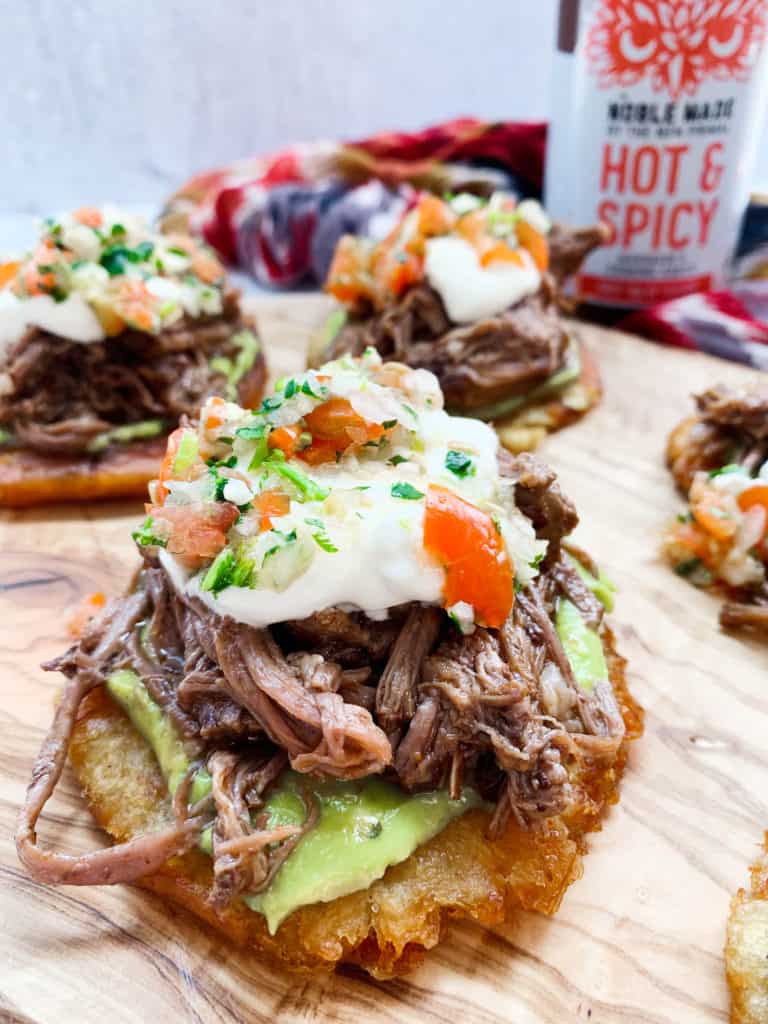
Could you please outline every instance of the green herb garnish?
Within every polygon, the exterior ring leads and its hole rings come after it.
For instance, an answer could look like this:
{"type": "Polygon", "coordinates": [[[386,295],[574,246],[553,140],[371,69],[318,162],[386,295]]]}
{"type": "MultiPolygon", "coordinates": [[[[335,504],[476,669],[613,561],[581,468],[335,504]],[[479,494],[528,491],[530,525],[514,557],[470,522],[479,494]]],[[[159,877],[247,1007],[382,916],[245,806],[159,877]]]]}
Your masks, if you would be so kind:
{"type": "Polygon", "coordinates": [[[447,469],[460,479],[475,475],[476,471],[475,465],[471,457],[467,453],[456,450],[448,450],[445,460],[445,465],[447,469]]]}
{"type": "Polygon", "coordinates": [[[137,544],[142,547],[148,547],[153,546],[166,548],[167,541],[154,534],[152,529],[153,525],[152,517],[148,516],[140,527],[136,530],[132,532],[132,537],[137,544]]]}
{"type": "Polygon", "coordinates": [[[425,497],[424,493],[418,490],[409,483],[405,482],[399,482],[392,485],[390,494],[394,497],[406,500],[415,500],[425,497]]]}

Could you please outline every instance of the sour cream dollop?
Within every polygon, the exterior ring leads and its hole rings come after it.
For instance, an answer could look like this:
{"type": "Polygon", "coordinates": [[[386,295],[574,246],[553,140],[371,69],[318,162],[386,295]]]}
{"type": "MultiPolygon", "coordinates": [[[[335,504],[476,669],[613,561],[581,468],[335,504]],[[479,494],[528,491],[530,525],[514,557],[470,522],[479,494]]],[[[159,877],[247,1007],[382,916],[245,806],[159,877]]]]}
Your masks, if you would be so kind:
{"type": "Polygon", "coordinates": [[[494,262],[483,268],[475,249],[465,239],[445,235],[427,241],[425,271],[428,281],[441,297],[451,320],[461,324],[497,315],[524,298],[537,292],[541,283],[541,275],[527,252],[520,251],[525,263],[523,267],[507,262],[494,262]]]}

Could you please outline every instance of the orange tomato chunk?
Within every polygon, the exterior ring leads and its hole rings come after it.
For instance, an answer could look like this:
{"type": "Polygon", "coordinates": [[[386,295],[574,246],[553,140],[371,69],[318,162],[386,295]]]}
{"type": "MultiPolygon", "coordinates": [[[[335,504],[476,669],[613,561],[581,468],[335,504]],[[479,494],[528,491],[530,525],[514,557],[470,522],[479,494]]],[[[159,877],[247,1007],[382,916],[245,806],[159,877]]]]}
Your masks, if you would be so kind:
{"type": "Polygon", "coordinates": [[[378,441],[385,432],[381,424],[369,422],[357,413],[347,398],[334,397],[318,406],[305,416],[304,420],[313,438],[312,445],[300,453],[300,457],[312,465],[322,461],[331,461],[328,454],[335,458],[335,452],[343,452],[352,446],[359,446],[371,441],[378,441]],[[311,451],[316,448],[324,454],[317,460],[311,451]]]}
{"type": "Polygon", "coordinates": [[[689,496],[691,512],[697,522],[709,533],[719,541],[727,540],[734,536],[738,527],[737,519],[733,514],[733,500],[727,493],[706,480],[697,477],[692,484],[689,496]]]}
{"type": "Polygon", "coordinates": [[[261,533],[272,528],[272,517],[280,517],[288,514],[290,510],[290,499],[287,495],[277,491],[264,491],[254,498],[253,504],[254,508],[259,515],[259,525],[261,533]]]}
{"type": "Polygon", "coordinates": [[[518,240],[521,246],[530,253],[536,265],[541,272],[547,271],[549,264],[549,248],[547,238],[526,221],[521,219],[515,225],[518,240]]]}
{"type": "Polygon", "coordinates": [[[489,515],[448,489],[437,485],[430,485],[426,500],[423,539],[425,548],[441,562],[446,572],[444,599],[446,608],[458,602],[467,602],[474,607],[477,623],[497,629],[506,621],[514,601],[514,572],[502,538],[489,515]]]}
{"type": "Polygon", "coordinates": [[[768,512],[768,484],[757,484],[745,490],[737,497],[737,503],[742,511],[746,511],[753,506],[758,505],[763,506],[768,512]]]}
{"type": "Polygon", "coordinates": [[[239,512],[235,505],[225,502],[169,506],[151,505],[147,510],[152,519],[155,532],[166,541],[167,550],[171,553],[203,559],[215,557],[226,544],[226,533],[238,518],[239,512]]]}
{"type": "Polygon", "coordinates": [[[273,449],[278,449],[284,452],[287,459],[292,457],[295,452],[301,432],[301,428],[296,424],[276,428],[271,431],[268,438],[268,446],[273,449]]]}

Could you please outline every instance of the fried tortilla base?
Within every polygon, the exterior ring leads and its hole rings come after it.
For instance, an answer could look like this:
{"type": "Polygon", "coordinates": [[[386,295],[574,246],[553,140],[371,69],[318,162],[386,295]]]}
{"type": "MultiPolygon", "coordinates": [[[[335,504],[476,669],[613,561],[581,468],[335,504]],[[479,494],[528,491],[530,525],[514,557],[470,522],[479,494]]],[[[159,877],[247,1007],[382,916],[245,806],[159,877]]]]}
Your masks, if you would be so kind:
{"type": "Polygon", "coordinates": [[[60,502],[72,502],[145,496],[148,482],[156,476],[166,448],[166,437],[160,437],[149,440],[113,445],[102,454],[93,456],[48,456],[20,448],[0,455],[0,507],[17,508],[45,505],[60,502]]]}
{"type": "Polygon", "coordinates": [[[768,1019],[768,833],[766,833],[763,853],[751,868],[751,891],[740,889],[732,901],[728,925],[725,951],[726,971],[731,994],[731,1024],[764,1024],[768,1019]]]}
{"type": "MultiPolygon", "coordinates": [[[[0,454],[0,508],[21,508],[59,503],[126,498],[145,498],[149,481],[156,477],[166,448],[166,436],[114,445],[98,455],[46,455],[21,448],[0,454]]],[[[255,408],[261,399],[266,381],[267,371],[263,354],[259,354],[253,367],[239,384],[239,401],[247,408],[255,408]]]]}
{"type": "Polygon", "coordinates": [[[581,341],[579,349],[582,367],[580,376],[555,397],[526,405],[515,414],[493,424],[504,447],[514,453],[535,450],[547,435],[570,425],[588,413],[602,398],[602,384],[596,361],[586,345],[581,341]]]}
{"type": "MultiPolygon", "coordinates": [[[[625,688],[623,659],[615,652],[612,635],[605,633],[611,678],[627,728],[627,737],[612,767],[585,762],[577,780],[585,795],[577,812],[528,831],[512,825],[502,839],[491,843],[484,836],[489,814],[480,810],[465,814],[362,892],[295,910],[271,937],[263,917],[238,902],[219,910],[207,902],[212,884],[212,860],[198,850],[171,860],[163,869],[137,883],[192,912],[233,940],[296,970],[332,969],[341,962],[359,965],[377,978],[390,978],[413,969],[440,939],[450,918],[468,918],[490,927],[504,921],[518,908],[554,914],[569,884],[581,876],[586,833],[600,829],[603,808],[618,800],[618,784],[626,762],[628,741],[642,732],[642,713],[625,688]]],[[[84,700],[70,746],[70,760],[96,821],[119,842],[169,823],[170,809],[166,788],[152,751],[101,687],[84,700]]]]}

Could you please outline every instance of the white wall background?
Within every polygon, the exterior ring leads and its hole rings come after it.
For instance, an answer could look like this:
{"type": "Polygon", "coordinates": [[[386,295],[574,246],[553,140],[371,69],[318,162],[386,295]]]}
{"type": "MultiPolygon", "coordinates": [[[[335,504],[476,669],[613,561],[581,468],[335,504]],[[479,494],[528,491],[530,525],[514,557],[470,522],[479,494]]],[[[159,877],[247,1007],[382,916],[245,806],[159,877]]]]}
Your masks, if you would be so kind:
{"type": "MultiPolygon", "coordinates": [[[[543,118],[549,114],[549,73],[554,44],[556,0],[66,0],[0,0],[0,65],[2,69],[0,151],[0,213],[41,214],[74,204],[110,200],[140,204],[155,203],[196,171],[300,139],[354,137],[387,128],[417,128],[432,121],[466,113],[489,118],[543,118]]],[[[758,180],[768,184],[768,144],[764,144],[758,180]]]]}

